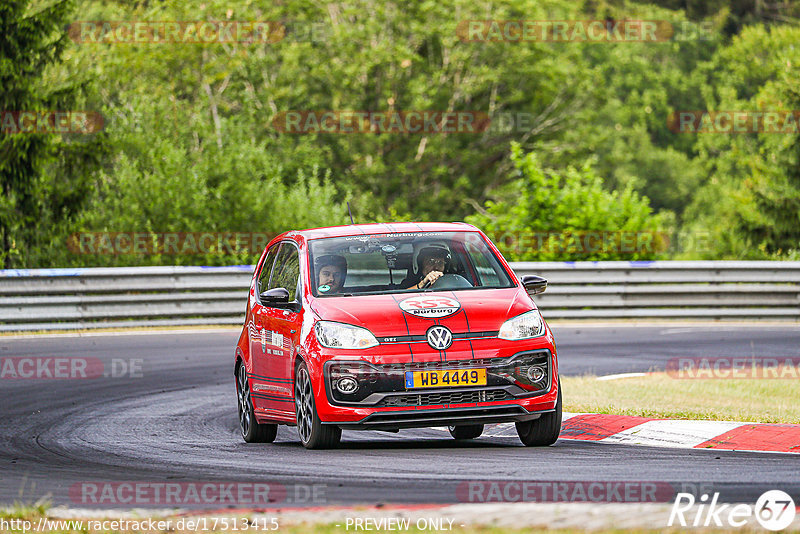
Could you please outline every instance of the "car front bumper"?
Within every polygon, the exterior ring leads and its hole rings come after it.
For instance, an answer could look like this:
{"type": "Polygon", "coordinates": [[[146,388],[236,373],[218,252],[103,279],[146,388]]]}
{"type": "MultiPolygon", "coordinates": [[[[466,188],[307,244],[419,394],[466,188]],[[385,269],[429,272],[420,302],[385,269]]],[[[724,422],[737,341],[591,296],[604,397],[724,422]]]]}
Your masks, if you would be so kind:
{"type": "Polygon", "coordinates": [[[330,360],[324,366],[323,377],[325,394],[318,395],[317,408],[322,424],[333,424],[345,429],[388,429],[527,421],[535,419],[546,413],[554,411],[558,392],[557,368],[554,355],[547,348],[519,352],[508,358],[380,365],[366,364],[358,378],[365,388],[356,398],[345,401],[333,391],[336,378],[342,374],[331,373],[331,366],[341,364],[341,360],[330,360]],[[487,384],[479,386],[407,389],[403,383],[403,376],[408,370],[431,369],[471,369],[486,368],[487,384]],[[526,363],[547,366],[547,379],[535,387],[519,381],[519,373],[525,374],[526,363]]]}
{"type": "Polygon", "coordinates": [[[376,411],[357,421],[335,421],[322,423],[335,425],[347,430],[392,430],[404,428],[418,428],[423,427],[497,423],[508,422],[519,422],[537,419],[543,414],[553,412],[554,408],[530,412],[521,405],[512,403],[503,405],[467,407],[430,408],[413,410],[376,411]]]}

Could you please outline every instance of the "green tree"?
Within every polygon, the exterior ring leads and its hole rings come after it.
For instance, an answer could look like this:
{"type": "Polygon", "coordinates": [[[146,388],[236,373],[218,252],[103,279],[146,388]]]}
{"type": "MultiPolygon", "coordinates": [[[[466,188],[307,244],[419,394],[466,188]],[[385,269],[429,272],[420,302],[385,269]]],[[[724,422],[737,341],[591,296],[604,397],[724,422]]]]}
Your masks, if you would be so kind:
{"type": "Polygon", "coordinates": [[[536,140],[523,146],[528,150],[536,151],[545,166],[561,169],[591,157],[597,158],[595,167],[609,189],[623,190],[629,185],[649,198],[654,210],[670,210],[680,217],[704,179],[703,167],[695,160],[693,138],[672,133],[666,126],[666,118],[673,109],[698,109],[703,107],[702,87],[706,80],[697,70],[698,65],[710,60],[721,41],[718,29],[711,23],[701,26],[687,20],[683,13],[647,5],[626,3],[620,6],[598,5],[586,15],[591,18],[600,18],[667,21],[672,25],[674,33],[670,39],[662,42],[589,43],[581,46],[585,75],[591,82],[592,90],[583,93],[584,105],[574,110],[559,136],[536,140]]]}
{"type": "MultiPolygon", "coordinates": [[[[714,247],[701,251],[703,257],[749,259],[794,257],[800,249],[800,126],[795,115],[784,132],[720,133],[696,133],[696,149],[709,180],[699,191],[689,209],[683,232],[686,242],[699,233],[709,233],[714,247]]],[[[706,110],[775,111],[795,111],[799,108],[797,66],[800,62],[800,28],[752,26],[746,28],[706,66],[710,82],[705,91],[706,110]]]]}
{"type": "MultiPolygon", "coordinates": [[[[87,196],[91,172],[103,151],[103,136],[99,133],[88,139],[79,139],[80,135],[64,136],[42,133],[14,133],[11,128],[0,134],[0,226],[0,267],[17,267],[37,265],[48,261],[51,249],[63,244],[64,227],[80,210],[87,196]]],[[[28,0],[8,0],[0,3],[0,109],[7,119],[12,112],[61,111],[75,110],[90,84],[86,79],[69,71],[69,66],[61,63],[66,43],[64,28],[73,7],[69,1],[58,1],[37,9],[28,0]]]]}
{"type": "MultiPolygon", "coordinates": [[[[710,230],[716,238],[707,257],[742,257],[739,251],[786,250],[794,237],[784,229],[774,236],[767,229],[793,225],[791,202],[781,209],[793,162],[790,136],[695,136],[670,132],[665,122],[672,110],[725,109],[786,105],[790,98],[780,65],[797,66],[791,47],[798,41],[778,18],[760,17],[736,39],[725,41],[731,14],[714,1],[708,10],[696,3],[651,2],[600,0],[578,3],[565,0],[454,0],[450,3],[359,0],[330,4],[257,0],[234,5],[224,0],[196,3],[79,0],[73,19],[124,21],[147,20],[279,21],[287,28],[282,40],[266,43],[165,43],[73,42],[63,50],[71,71],[95,80],[95,90],[85,92],[85,108],[104,111],[110,152],[92,152],[102,160],[102,172],[94,174],[89,165],[54,154],[37,168],[45,169],[29,196],[40,209],[26,223],[16,210],[18,194],[3,196],[4,221],[13,228],[13,243],[35,243],[13,253],[31,265],[166,263],[213,263],[250,260],[221,257],[75,257],[65,252],[63,231],[252,231],[274,233],[294,227],[346,222],[344,202],[351,199],[357,222],[394,219],[461,220],[493,198],[507,207],[521,177],[508,148],[516,141],[522,153],[535,153],[540,168],[568,183],[575,172],[586,179],[582,186],[601,199],[587,212],[600,213],[605,202],[649,205],[648,220],[669,229],[673,212],[687,236],[710,230]],[[474,111],[527,119],[527,126],[459,134],[285,134],[272,121],[289,110],[428,111],[474,111]],[[465,20],[666,20],[680,30],[673,39],[659,43],[499,42],[462,40],[457,30],[465,20]],[[48,190],[70,190],[68,209],[54,208],[48,190]],[[68,179],[56,166],[64,166],[76,175],[68,179]],[[575,163],[592,161],[589,171],[575,163]]],[[[623,221],[608,213],[604,219],[531,220],[526,227],[556,231],[624,228],[623,221]]],[[[64,86],[63,68],[56,63],[41,80],[42,92],[64,86]]],[[[506,218],[502,223],[510,228],[522,225],[506,218]]],[[[781,16],[794,12],[779,6],[781,16]]],[[[51,136],[46,143],[63,144],[51,136]]]]}
{"type": "Polygon", "coordinates": [[[107,93],[105,104],[112,107],[154,99],[171,102],[179,110],[176,119],[195,122],[200,143],[227,144],[232,128],[245,130],[279,159],[288,184],[300,166],[332,169],[332,180],[341,194],[352,189],[358,220],[384,220],[390,210],[417,218],[458,219],[472,211],[465,197],[482,201],[510,167],[507,148],[511,140],[546,135],[579,104],[576,96],[590,85],[581,74],[579,48],[546,43],[463,42],[456,31],[460,21],[493,18],[573,19],[580,16],[578,7],[564,0],[514,2],[505,0],[492,5],[456,0],[451,6],[431,1],[407,3],[364,0],[324,5],[294,1],[278,3],[261,0],[235,6],[219,0],[211,0],[199,6],[175,3],[143,4],[83,2],[86,19],[213,20],[281,20],[287,27],[286,37],[277,43],[188,45],[82,44],[78,47],[89,68],[100,70],[107,93]],[[273,118],[289,110],[403,111],[412,110],[528,113],[533,118],[527,131],[497,131],[450,134],[285,134],[272,126],[273,118]]]}
{"type": "MultiPolygon", "coordinates": [[[[238,232],[270,236],[292,229],[342,224],[347,222],[346,193],[340,202],[335,199],[337,193],[330,180],[330,175],[312,166],[293,169],[294,176],[289,178],[278,157],[263,142],[252,139],[248,130],[224,126],[225,136],[221,147],[215,142],[213,129],[200,121],[150,121],[169,112],[158,103],[150,102],[134,106],[142,113],[129,120],[120,119],[108,131],[111,141],[120,149],[98,175],[95,194],[77,222],[74,232],[121,232],[158,234],[187,232],[224,234],[238,232]]],[[[187,254],[97,254],[90,247],[64,259],[71,264],[88,265],[196,264],[215,265],[255,263],[263,249],[264,241],[258,250],[246,244],[239,253],[232,254],[230,249],[206,251],[204,247],[188,247],[187,254]]],[[[192,116],[188,110],[176,116],[192,116]]]]}
{"type": "Polygon", "coordinates": [[[483,212],[467,218],[467,222],[476,225],[495,240],[506,258],[512,261],[621,260],[654,259],[668,247],[668,234],[671,218],[669,213],[653,214],[646,197],[641,197],[630,186],[621,191],[606,191],[602,179],[587,161],[581,168],[569,167],[563,173],[542,167],[535,153],[524,153],[518,144],[513,144],[511,158],[515,166],[515,179],[499,193],[497,201],[488,201],[483,212]]]}

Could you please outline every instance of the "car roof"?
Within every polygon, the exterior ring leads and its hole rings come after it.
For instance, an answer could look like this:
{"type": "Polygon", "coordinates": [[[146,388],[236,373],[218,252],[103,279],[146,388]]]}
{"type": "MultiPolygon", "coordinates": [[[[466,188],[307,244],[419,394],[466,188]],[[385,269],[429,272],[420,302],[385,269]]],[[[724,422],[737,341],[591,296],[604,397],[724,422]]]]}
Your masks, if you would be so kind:
{"type": "Polygon", "coordinates": [[[393,223],[381,223],[337,226],[318,228],[287,232],[284,236],[301,236],[307,240],[321,238],[372,234],[434,232],[455,231],[477,231],[477,227],[461,222],[450,223],[446,222],[395,222],[393,223]]]}

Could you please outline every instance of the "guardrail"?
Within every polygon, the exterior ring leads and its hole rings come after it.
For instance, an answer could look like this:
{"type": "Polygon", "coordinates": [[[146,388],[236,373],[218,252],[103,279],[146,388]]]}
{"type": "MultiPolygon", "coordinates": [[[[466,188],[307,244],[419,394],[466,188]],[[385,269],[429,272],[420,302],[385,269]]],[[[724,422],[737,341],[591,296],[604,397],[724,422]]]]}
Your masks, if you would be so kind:
{"type": "MultiPolygon", "coordinates": [[[[548,319],[651,319],[670,318],[693,319],[772,319],[800,321],[800,262],[664,261],[660,262],[537,262],[513,263],[512,267],[518,275],[536,274],[549,279],[548,291],[534,298],[548,319]]],[[[253,266],[225,267],[161,267],[0,270],[0,331],[68,329],[105,327],[216,324],[241,324],[245,306],[245,294],[251,279],[253,266]]]]}
{"type": "Polygon", "coordinates": [[[769,319],[800,320],[800,262],[741,261],[661,261],[657,262],[567,262],[517,263],[512,265],[517,275],[536,274],[548,279],[549,285],[546,293],[534,298],[547,318],[613,319],[622,318],[753,319],[769,319]]]}

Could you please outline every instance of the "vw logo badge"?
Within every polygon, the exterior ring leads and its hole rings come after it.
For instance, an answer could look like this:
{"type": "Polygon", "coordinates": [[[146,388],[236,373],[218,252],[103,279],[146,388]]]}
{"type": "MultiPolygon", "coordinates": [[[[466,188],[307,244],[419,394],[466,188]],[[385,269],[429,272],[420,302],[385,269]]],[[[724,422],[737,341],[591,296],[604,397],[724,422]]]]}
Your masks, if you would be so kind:
{"type": "Polygon", "coordinates": [[[439,350],[446,350],[452,343],[453,339],[451,331],[446,327],[437,325],[428,329],[427,334],[427,343],[433,348],[439,350]]]}

